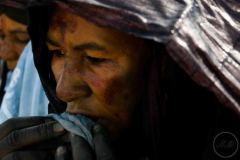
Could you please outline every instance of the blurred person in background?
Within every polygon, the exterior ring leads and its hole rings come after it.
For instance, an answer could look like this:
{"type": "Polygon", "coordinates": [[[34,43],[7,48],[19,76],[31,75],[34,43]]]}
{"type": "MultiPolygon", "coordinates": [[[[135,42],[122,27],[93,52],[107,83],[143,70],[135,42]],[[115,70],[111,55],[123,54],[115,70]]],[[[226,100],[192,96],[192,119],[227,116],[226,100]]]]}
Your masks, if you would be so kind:
{"type": "Polygon", "coordinates": [[[1,69],[1,83],[0,98],[0,102],[1,102],[4,95],[11,79],[12,72],[15,67],[20,56],[24,48],[29,40],[29,36],[27,30],[27,14],[26,10],[18,8],[10,7],[8,5],[4,5],[2,0],[0,7],[0,49],[1,69]]]}
{"type": "Polygon", "coordinates": [[[40,81],[39,76],[34,65],[33,58],[32,49],[27,30],[27,14],[26,7],[27,1],[22,1],[14,3],[5,0],[0,2],[1,7],[2,11],[1,32],[1,50],[0,55],[6,65],[5,72],[6,70],[11,73],[11,77],[8,87],[5,87],[3,98],[0,109],[0,123],[1,123],[10,118],[14,117],[44,115],[48,114],[48,101],[44,92],[40,81]]]}

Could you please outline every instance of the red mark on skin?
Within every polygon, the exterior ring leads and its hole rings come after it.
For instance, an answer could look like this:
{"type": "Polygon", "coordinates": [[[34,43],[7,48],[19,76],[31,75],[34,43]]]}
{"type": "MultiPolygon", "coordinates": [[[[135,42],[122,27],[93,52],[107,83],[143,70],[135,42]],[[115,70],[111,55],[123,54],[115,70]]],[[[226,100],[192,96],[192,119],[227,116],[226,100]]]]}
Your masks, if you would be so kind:
{"type": "Polygon", "coordinates": [[[61,23],[60,25],[59,23],[59,29],[60,27],[59,31],[60,29],[61,41],[59,42],[64,43],[65,37],[66,28],[66,24],[65,23],[61,23]]]}
{"type": "Polygon", "coordinates": [[[53,19],[51,24],[52,30],[58,30],[60,34],[61,40],[60,38],[60,43],[62,43],[63,45],[65,38],[66,32],[74,33],[77,26],[77,22],[74,21],[68,18],[64,18],[60,15],[56,15],[52,17],[54,18],[53,19]]]}
{"type": "Polygon", "coordinates": [[[72,20],[69,24],[68,22],[68,27],[67,28],[70,33],[74,33],[76,30],[77,26],[77,22],[73,21],[72,20]]]}
{"type": "Polygon", "coordinates": [[[93,74],[87,73],[89,74],[81,73],[81,75],[86,82],[92,85],[89,86],[94,86],[95,89],[103,91],[102,92],[102,94],[104,102],[105,103],[109,105],[114,103],[117,93],[121,92],[121,88],[122,84],[119,80],[106,80],[98,78],[93,74]]]}

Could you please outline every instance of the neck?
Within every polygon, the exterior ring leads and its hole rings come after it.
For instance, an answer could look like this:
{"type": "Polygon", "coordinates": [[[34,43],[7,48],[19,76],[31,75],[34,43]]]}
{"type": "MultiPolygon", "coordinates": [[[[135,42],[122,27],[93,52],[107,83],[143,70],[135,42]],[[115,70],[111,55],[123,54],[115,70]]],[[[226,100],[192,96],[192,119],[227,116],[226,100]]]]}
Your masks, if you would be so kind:
{"type": "Polygon", "coordinates": [[[13,70],[16,66],[17,62],[17,60],[13,60],[9,61],[6,61],[7,67],[9,70],[13,70]]]}

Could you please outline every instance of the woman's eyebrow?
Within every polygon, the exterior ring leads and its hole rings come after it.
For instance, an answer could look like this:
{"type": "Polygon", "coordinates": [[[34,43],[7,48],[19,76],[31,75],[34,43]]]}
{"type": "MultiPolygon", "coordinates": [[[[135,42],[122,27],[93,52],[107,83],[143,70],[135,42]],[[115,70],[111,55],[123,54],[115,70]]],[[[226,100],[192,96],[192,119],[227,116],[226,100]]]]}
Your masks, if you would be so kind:
{"type": "Polygon", "coordinates": [[[105,51],[106,53],[107,49],[106,48],[94,42],[89,42],[85,43],[78,45],[73,48],[75,51],[79,51],[90,50],[105,51]]]}

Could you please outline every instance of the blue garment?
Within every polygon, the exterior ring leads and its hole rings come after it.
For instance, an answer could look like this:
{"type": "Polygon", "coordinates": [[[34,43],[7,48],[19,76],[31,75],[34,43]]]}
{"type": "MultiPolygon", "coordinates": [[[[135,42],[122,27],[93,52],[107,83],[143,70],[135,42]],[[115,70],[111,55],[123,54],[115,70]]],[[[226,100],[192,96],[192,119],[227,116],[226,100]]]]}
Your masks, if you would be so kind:
{"type": "Polygon", "coordinates": [[[3,99],[0,110],[0,123],[1,123],[8,119],[13,117],[32,116],[38,116],[47,115],[48,111],[48,100],[43,89],[36,69],[33,61],[33,57],[31,43],[29,42],[23,51],[20,57],[16,67],[13,72],[11,80],[9,85],[6,89],[6,92],[3,99]]]}
{"type": "Polygon", "coordinates": [[[76,115],[65,112],[60,115],[56,114],[50,114],[49,116],[53,118],[57,121],[68,131],[76,135],[83,137],[90,145],[94,150],[94,148],[93,139],[91,131],[93,126],[95,125],[95,122],[94,122],[90,119],[82,115],[76,115]]]}
{"type": "Polygon", "coordinates": [[[12,75],[13,74],[12,71],[8,71],[6,77],[6,82],[4,88],[5,93],[11,81],[12,75]]]}

